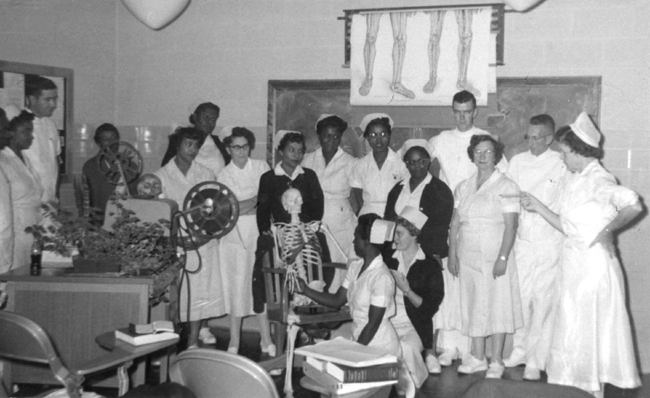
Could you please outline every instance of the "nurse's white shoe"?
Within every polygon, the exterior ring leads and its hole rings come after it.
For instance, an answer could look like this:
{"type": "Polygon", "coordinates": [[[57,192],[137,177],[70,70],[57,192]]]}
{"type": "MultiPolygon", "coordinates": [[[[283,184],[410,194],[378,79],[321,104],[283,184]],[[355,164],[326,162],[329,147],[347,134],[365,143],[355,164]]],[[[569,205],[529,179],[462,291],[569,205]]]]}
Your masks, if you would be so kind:
{"type": "Polygon", "coordinates": [[[525,370],[524,369],[523,379],[526,380],[536,381],[541,379],[541,374],[540,370],[534,367],[526,365],[525,370]]]}
{"type": "Polygon", "coordinates": [[[427,354],[426,356],[426,360],[425,360],[428,371],[431,374],[440,374],[441,372],[441,366],[438,360],[435,356],[431,354],[427,354]]]}
{"type": "Polygon", "coordinates": [[[505,367],[515,367],[526,363],[526,354],[523,350],[519,349],[514,349],[509,358],[503,360],[505,367]]]}
{"type": "Polygon", "coordinates": [[[482,360],[478,359],[472,355],[467,355],[464,359],[463,363],[457,369],[458,373],[469,374],[477,372],[482,371],[488,370],[488,363],[486,357],[482,360]]]}
{"type": "Polygon", "coordinates": [[[202,327],[200,330],[199,334],[199,338],[203,344],[212,345],[217,343],[217,338],[213,335],[208,327],[202,327]]]}
{"type": "Polygon", "coordinates": [[[490,363],[489,367],[486,374],[486,378],[493,379],[501,379],[505,369],[505,366],[496,361],[490,363]]]}
{"type": "Polygon", "coordinates": [[[444,352],[438,357],[438,361],[440,365],[445,366],[449,366],[452,364],[453,360],[458,358],[458,353],[456,349],[452,349],[450,350],[444,350],[444,352]]]}

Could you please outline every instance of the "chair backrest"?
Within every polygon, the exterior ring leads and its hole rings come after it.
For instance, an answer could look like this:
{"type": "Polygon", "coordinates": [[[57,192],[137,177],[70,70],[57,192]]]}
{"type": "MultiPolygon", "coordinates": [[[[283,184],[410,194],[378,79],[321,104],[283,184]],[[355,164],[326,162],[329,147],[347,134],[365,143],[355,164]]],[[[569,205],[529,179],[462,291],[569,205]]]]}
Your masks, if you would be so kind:
{"type": "Polygon", "coordinates": [[[67,388],[71,388],[75,389],[79,383],[62,363],[50,339],[42,327],[33,321],[23,316],[13,312],[7,311],[0,311],[0,357],[48,365],[51,369],[55,377],[67,388]]]}
{"type": "Polygon", "coordinates": [[[249,397],[280,398],[273,380],[267,372],[256,363],[247,358],[222,351],[211,349],[194,349],[185,351],[174,359],[170,368],[170,377],[172,381],[187,387],[199,398],[208,397],[231,398],[249,397]]]}

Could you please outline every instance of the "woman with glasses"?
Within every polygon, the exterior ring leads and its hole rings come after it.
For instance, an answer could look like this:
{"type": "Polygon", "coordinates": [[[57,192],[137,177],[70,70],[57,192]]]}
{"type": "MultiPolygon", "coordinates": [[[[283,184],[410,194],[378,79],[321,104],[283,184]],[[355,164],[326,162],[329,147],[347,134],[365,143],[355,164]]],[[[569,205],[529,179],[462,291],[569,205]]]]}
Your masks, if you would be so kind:
{"type": "Polygon", "coordinates": [[[358,215],[371,213],[384,214],[388,194],[395,184],[409,177],[408,170],[400,157],[389,147],[392,130],[394,124],[389,115],[379,113],[364,116],[359,126],[371,149],[369,153],[358,161],[351,178],[350,183],[357,198],[362,205],[358,215]]]}
{"type": "MultiPolygon", "coordinates": [[[[445,258],[445,266],[448,253],[448,231],[453,212],[454,197],[451,191],[447,185],[429,173],[430,157],[430,148],[428,142],[423,139],[411,139],[406,141],[400,151],[410,175],[410,179],[406,179],[395,185],[388,195],[384,218],[388,220],[395,220],[400,213],[407,207],[417,209],[425,215],[427,219],[417,237],[417,241],[426,255],[437,260],[440,265],[445,258]]],[[[435,354],[432,317],[437,311],[441,301],[437,301],[436,305],[426,306],[427,311],[433,311],[430,316],[422,316],[421,320],[426,326],[419,329],[423,345],[426,350],[426,363],[429,373],[437,374],[442,371],[435,354]]],[[[443,300],[441,295],[438,300],[443,300]]]]}
{"type": "MultiPolygon", "coordinates": [[[[253,304],[252,283],[256,244],[258,236],[256,217],[257,195],[261,176],[270,169],[265,161],[250,158],[250,154],[255,146],[255,135],[249,130],[242,127],[224,128],[220,135],[231,157],[231,162],[217,175],[217,181],[231,189],[239,201],[239,216],[234,230],[220,239],[219,262],[220,260],[226,311],[230,316],[230,340],[228,351],[237,355],[239,348],[242,318],[247,316],[254,315],[253,304]]],[[[266,312],[257,314],[260,330],[262,349],[275,357],[275,347],[271,340],[269,324],[266,312]]]]}
{"type": "MultiPolygon", "coordinates": [[[[347,122],[335,115],[324,114],[320,116],[315,126],[320,144],[320,148],[305,155],[302,165],[314,171],[317,175],[324,193],[324,209],[323,222],[330,230],[336,242],[333,242],[328,235],[327,239],[332,261],[339,263],[346,263],[349,257],[354,255],[352,244],[357,220],[350,202],[351,194],[350,178],[357,160],[340,148],[341,139],[348,126],[347,122]],[[336,249],[336,243],[340,246],[341,250],[336,249]]],[[[345,278],[345,270],[337,269],[329,291],[335,293],[345,278]]]]}
{"type": "Polygon", "coordinates": [[[471,373],[487,370],[486,378],[501,378],[504,370],[502,354],[506,333],[512,333],[523,325],[519,288],[514,258],[511,254],[518,224],[519,202],[519,190],[516,184],[498,171],[494,166],[503,158],[503,145],[489,135],[473,135],[468,148],[468,156],[477,167],[477,172],[459,184],[455,191],[455,208],[450,228],[448,268],[452,275],[460,279],[462,333],[472,338],[471,352],[458,368],[458,373],[471,373]],[[492,337],[492,355],[489,367],[485,354],[485,343],[488,336],[492,337]]]}

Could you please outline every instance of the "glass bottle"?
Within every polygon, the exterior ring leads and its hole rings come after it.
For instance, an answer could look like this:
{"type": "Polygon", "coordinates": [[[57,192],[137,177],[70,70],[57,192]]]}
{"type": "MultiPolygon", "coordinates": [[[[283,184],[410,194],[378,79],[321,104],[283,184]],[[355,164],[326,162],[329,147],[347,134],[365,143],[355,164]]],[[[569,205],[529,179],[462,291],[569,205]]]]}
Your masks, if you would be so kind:
{"type": "Polygon", "coordinates": [[[41,271],[42,251],[42,247],[41,243],[39,239],[34,239],[34,243],[33,243],[31,251],[31,255],[30,274],[35,276],[40,275],[41,271]]]}

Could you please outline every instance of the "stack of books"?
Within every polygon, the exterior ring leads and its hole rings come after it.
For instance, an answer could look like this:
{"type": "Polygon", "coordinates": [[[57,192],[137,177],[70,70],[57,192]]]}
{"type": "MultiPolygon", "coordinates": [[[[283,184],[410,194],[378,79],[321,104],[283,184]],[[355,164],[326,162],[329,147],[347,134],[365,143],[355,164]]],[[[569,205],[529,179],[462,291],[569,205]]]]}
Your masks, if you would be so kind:
{"type": "Polygon", "coordinates": [[[115,335],[116,339],[126,342],[132,345],[137,346],[169,340],[180,337],[174,330],[174,324],[170,321],[156,321],[150,324],[144,324],[138,325],[134,324],[130,324],[128,328],[119,329],[115,331],[115,335]]]}
{"type": "Polygon", "coordinates": [[[341,338],[330,340],[310,346],[302,347],[295,350],[295,354],[304,355],[303,370],[306,375],[331,392],[342,395],[358,391],[390,385],[397,383],[399,370],[396,356],[387,354],[381,348],[365,346],[352,341],[341,338]]]}

